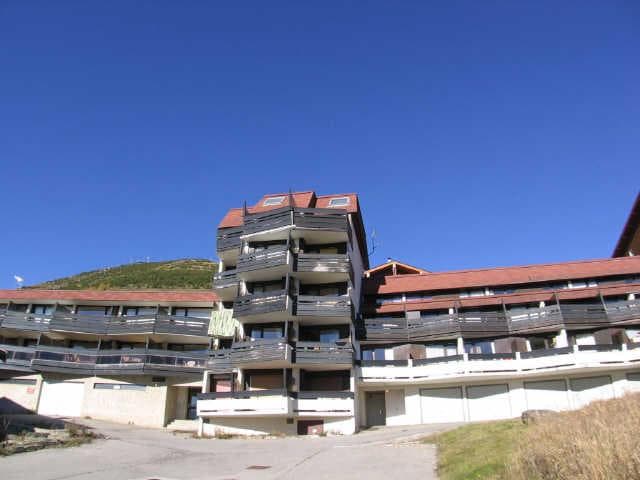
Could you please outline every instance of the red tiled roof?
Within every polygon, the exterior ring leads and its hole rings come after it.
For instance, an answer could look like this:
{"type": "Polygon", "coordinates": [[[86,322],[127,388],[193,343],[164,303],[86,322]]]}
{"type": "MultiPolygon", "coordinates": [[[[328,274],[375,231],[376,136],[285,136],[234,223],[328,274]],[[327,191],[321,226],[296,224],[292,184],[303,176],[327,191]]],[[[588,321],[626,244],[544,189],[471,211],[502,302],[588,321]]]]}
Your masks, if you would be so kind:
{"type": "MultiPolygon", "coordinates": [[[[359,212],[359,208],[357,195],[353,193],[316,196],[315,192],[311,191],[306,191],[302,192],[292,192],[293,202],[294,206],[302,208],[334,208],[329,206],[329,199],[334,198],[346,197],[350,198],[348,206],[340,207],[351,213],[359,212]]],[[[289,206],[290,193],[265,194],[254,206],[247,206],[248,213],[258,213],[289,206]],[[282,204],[265,206],[265,199],[284,196],[282,204]]],[[[225,215],[219,224],[219,228],[235,227],[243,225],[243,208],[231,208],[225,215]]]]}
{"type": "Polygon", "coordinates": [[[212,303],[219,299],[213,291],[183,290],[85,290],[51,290],[26,288],[15,290],[0,290],[0,301],[40,301],[44,300],[57,301],[118,301],[131,302],[135,301],[148,302],[193,302],[212,303]]]}
{"type": "Polygon", "coordinates": [[[396,276],[385,276],[383,282],[365,282],[365,292],[369,294],[396,294],[407,292],[429,291],[472,288],[533,283],[558,280],[585,279],[607,276],[640,273],[640,256],[636,257],[628,257],[559,263],[472,270],[430,273],[396,276]]]}

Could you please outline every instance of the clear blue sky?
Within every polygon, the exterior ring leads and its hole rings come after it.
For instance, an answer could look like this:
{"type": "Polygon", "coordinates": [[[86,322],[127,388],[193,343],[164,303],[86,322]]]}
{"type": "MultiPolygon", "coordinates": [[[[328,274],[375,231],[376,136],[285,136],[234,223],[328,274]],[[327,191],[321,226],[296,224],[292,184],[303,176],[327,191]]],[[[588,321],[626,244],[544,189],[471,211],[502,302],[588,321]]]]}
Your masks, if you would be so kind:
{"type": "Polygon", "coordinates": [[[91,269],[146,258],[215,257],[215,226],[227,208],[256,201],[264,192],[314,189],[320,193],[359,192],[368,231],[376,229],[378,245],[372,264],[391,256],[434,270],[469,268],[603,257],[610,255],[639,187],[640,107],[640,5],[635,1],[339,2],[247,2],[163,1],[65,2],[5,0],[0,3],[0,135],[2,230],[0,237],[0,287],[14,287],[13,274],[24,276],[27,284],[91,269]]]}

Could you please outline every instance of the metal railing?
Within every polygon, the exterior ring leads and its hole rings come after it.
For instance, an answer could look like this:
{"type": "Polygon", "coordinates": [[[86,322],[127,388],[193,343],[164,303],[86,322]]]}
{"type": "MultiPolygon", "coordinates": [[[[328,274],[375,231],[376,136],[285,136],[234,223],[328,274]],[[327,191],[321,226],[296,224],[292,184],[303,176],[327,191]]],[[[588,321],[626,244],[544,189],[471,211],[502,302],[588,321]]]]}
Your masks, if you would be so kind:
{"type": "Polygon", "coordinates": [[[350,297],[337,295],[314,296],[310,295],[298,295],[296,299],[296,307],[295,314],[302,316],[307,315],[311,316],[332,317],[351,317],[351,302],[350,297]]]}
{"type": "Polygon", "coordinates": [[[328,343],[326,342],[312,342],[298,341],[295,345],[295,362],[302,364],[347,364],[351,365],[353,361],[353,348],[349,341],[328,343]]]}
{"type": "Polygon", "coordinates": [[[252,315],[264,314],[272,312],[279,312],[287,310],[288,302],[287,290],[281,290],[249,294],[238,297],[234,302],[233,310],[237,317],[252,315]]]}

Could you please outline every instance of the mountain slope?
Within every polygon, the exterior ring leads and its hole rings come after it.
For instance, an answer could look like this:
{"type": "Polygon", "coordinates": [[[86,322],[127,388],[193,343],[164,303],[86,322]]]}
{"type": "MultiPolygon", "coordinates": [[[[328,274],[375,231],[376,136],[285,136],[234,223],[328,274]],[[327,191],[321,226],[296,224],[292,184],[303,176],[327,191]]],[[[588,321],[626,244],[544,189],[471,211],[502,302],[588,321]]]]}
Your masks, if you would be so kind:
{"type": "Polygon", "coordinates": [[[147,288],[162,289],[210,289],[212,285],[212,276],[217,268],[217,264],[205,259],[181,259],[168,261],[144,263],[140,262],[80,273],[76,275],[49,281],[26,288],[65,289],[97,289],[101,290],[112,289],[143,289],[147,288]]]}

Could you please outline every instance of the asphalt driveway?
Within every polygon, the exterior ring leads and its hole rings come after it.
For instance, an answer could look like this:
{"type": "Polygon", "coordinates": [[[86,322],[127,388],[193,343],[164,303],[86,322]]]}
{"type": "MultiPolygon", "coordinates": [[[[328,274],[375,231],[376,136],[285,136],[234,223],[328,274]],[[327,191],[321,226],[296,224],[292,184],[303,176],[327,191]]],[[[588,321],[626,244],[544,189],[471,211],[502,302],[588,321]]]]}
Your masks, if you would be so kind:
{"type": "Polygon", "coordinates": [[[152,480],[197,480],[293,479],[300,480],[325,479],[366,479],[370,480],[395,478],[428,480],[435,479],[435,448],[411,441],[429,434],[451,428],[451,425],[426,425],[403,427],[389,427],[365,431],[353,436],[331,437],[295,437],[272,439],[197,439],[185,434],[93,421],[83,421],[108,438],[78,447],[42,450],[0,458],[0,475],[1,479],[56,480],[60,479],[91,480],[152,480]]]}

